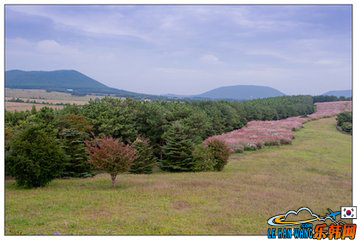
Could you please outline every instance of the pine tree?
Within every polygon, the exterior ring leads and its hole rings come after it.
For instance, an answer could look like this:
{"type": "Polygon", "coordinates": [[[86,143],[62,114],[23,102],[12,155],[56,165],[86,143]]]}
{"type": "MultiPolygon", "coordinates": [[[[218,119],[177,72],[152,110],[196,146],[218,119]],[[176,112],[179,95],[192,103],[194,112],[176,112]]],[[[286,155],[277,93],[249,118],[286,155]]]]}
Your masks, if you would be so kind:
{"type": "Polygon", "coordinates": [[[59,129],[58,136],[62,143],[65,151],[69,158],[66,163],[65,168],[60,177],[89,177],[94,175],[92,172],[91,166],[88,162],[88,156],[84,142],[85,140],[89,139],[89,133],[92,129],[92,125],[81,115],[69,114],[58,116],[56,124],[59,129]]]}
{"type": "Polygon", "coordinates": [[[37,112],[35,105],[33,105],[31,110],[31,114],[36,114],[37,112]]]}
{"type": "Polygon", "coordinates": [[[84,140],[87,138],[85,133],[79,131],[75,129],[65,129],[60,132],[60,136],[62,140],[64,149],[69,158],[61,175],[61,177],[89,177],[94,175],[92,172],[90,164],[88,162],[88,156],[85,149],[84,140]]]}
{"type": "Polygon", "coordinates": [[[166,143],[163,147],[163,151],[164,155],[161,161],[161,168],[166,171],[178,172],[183,171],[192,171],[194,165],[192,157],[193,146],[192,142],[188,136],[188,129],[179,121],[175,121],[165,134],[163,136],[166,143]]]}
{"type": "Polygon", "coordinates": [[[153,151],[149,144],[147,140],[141,137],[138,137],[134,142],[132,146],[136,149],[137,154],[137,158],[136,158],[131,166],[130,171],[130,172],[135,174],[139,174],[143,173],[148,174],[152,173],[152,170],[154,165],[156,161],[156,159],[154,156],[153,151]]]}

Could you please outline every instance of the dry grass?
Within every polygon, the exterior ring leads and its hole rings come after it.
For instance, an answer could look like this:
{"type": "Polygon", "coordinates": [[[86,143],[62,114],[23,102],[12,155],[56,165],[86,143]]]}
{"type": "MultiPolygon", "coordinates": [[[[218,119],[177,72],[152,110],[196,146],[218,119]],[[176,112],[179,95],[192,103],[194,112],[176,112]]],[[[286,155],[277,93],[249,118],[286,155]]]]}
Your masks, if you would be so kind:
{"type": "MultiPolygon", "coordinates": [[[[12,89],[6,88],[5,91],[5,97],[10,98],[17,98],[30,99],[51,100],[57,100],[78,101],[83,101],[87,102],[91,99],[94,99],[98,97],[96,96],[74,96],[70,94],[61,92],[46,92],[46,90],[41,90],[19,89],[12,89]]],[[[103,96],[99,96],[100,99],[103,96]]]]}
{"type": "MultiPolygon", "coordinates": [[[[71,94],[59,92],[47,92],[44,90],[17,89],[12,89],[6,88],[5,91],[5,100],[10,100],[14,98],[18,98],[24,101],[34,101],[38,103],[34,105],[39,109],[45,106],[52,108],[59,109],[63,108],[63,106],[57,106],[46,104],[40,104],[43,102],[47,102],[53,104],[61,103],[66,104],[72,104],[83,105],[87,103],[91,99],[102,98],[105,96],[72,96],[71,94]]],[[[5,102],[5,109],[8,111],[22,111],[31,110],[33,103],[9,102],[5,102]]]]}
{"type": "Polygon", "coordinates": [[[268,147],[258,151],[232,155],[229,163],[223,172],[184,173],[157,173],[150,175],[133,175],[125,174],[118,177],[118,186],[113,189],[108,175],[103,174],[87,179],[54,180],[47,187],[29,190],[16,188],[13,180],[6,180],[5,230],[7,234],[50,234],[59,233],[63,235],[82,234],[100,235],[139,234],[259,234],[266,235],[268,217],[284,213],[288,210],[307,206],[316,214],[325,214],[328,208],[336,211],[341,206],[350,206],[352,202],[352,137],[337,131],[335,127],[336,121],[332,118],[308,122],[303,129],[295,132],[296,138],[291,145],[268,147]]]}
{"type": "Polygon", "coordinates": [[[6,111],[13,111],[11,112],[18,111],[18,112],[21,111],[31,110],[33,105],[35,105],[36,109],[38,110],[44,107],[49,107],[55,109],[61,109],[64,107],[62,106],[53,105],[43,104],[23,103],[21,102],[5,102],[5,107],[6,111]]]}
{"type": "MultiPolygon", "coordinates": [[[[88,101],[80,100],[63,100],[45,99],[27,98],[18,98],[20,99],[24,101],[24,102],[29,101],[39,103],[46,102],[44,103],[57,104],[70,104],[83,105],[87,103],[88,103],[88,101]]],[[[5,97],[5,100],[11,100],[14,98],[10,97],[5,97]]]]}

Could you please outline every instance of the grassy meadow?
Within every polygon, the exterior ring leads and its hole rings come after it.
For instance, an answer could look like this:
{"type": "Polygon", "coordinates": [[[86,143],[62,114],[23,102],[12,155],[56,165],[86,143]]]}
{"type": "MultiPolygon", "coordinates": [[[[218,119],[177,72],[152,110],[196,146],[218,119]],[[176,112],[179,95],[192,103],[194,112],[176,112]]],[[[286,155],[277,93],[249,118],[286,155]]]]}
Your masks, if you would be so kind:
{"type": "Polygon", "coordinates": [[[284,213],[291,209],[295,210],[306,205],[316,214],[325,215],[327,208],[337,211],[342,206],[350,206],[352,202],[352,136],[336,131],[336,121],[333,117],[305,123],[305,128],[295,132],[294,144],[274,147],[267,147],[258,151],[232,155],[228,164],[222,172],[178,173],[168,173],[160,172],[149,175],[118,175],[116,188],[112,188],[109,175],[101,174],[93,178],[83,179],[62,179],[54,180],[47,187],[29,190],[17,188],[13,180],[7,180],[5,188],[5,234],[10,235],[51,235],[55,234],[68,235],[134,235],[157,234],[171,235],[194,234],[232,235],[241,234],[267,234],[267,219],[275,215],[284,213]]]}

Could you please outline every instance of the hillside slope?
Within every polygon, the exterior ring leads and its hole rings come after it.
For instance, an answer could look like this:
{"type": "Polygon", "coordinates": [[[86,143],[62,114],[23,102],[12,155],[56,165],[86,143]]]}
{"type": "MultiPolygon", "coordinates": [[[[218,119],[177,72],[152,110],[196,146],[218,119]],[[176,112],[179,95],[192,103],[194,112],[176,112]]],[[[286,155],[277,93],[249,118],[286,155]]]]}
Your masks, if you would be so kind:
{"type": "Polygon", "coordinates": [[[264,86],[248,85],[234,85],[236,86],[232,86],[220,87],[198,95],[194,96],[195,97],[201,98],[216,99],[227,99],[244,100],[248,100],[260,98],[264,98],[280,96],[286,95],[281,92],[273,88],[264,86]]]}
{"type": "Polygon", "coordinates": [[[41,71],[30,71],[14,70],[10,70],[5,72],[5,88],[30,89],[43,89],[53,91],[70,91],[75,93],[84,94],[94,93],[103,94],[113,94],[123,96],[139,96],[142,94],[111,88],[79,72],[74,70],[41,71]]]}
{"type": "Polygon", "coordinates": [[[342,96],[347,97],[352,97],[352,90],[338,90],[334,91],[329,91],[321,95],[331,96],[335,96],[338,97],[342,96]]]}

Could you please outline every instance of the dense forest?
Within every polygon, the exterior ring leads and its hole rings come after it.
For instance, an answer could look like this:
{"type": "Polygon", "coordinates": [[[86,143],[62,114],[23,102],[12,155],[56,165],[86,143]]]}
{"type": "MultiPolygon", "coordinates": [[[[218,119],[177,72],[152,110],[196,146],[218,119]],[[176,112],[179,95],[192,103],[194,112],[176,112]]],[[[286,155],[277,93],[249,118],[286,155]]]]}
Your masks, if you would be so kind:
{"type": "MultiPolygon", "coordinates": [[[[132,146],[139,155],[131,166],[130,173],[151,173],[154,166],[158,166],[165,171],[193,171],[222,170],[226,161],[225,147],[218,143],[213,143],[209,146],[203,146],[202,141],[208,137],[241,128],[250,120],[276,120],[294,116],[311,114],[314,110],[313,97],[309,96],[282,96],[243,102],[209,101],[138,101],[130,99],[122,100],[108,97],[100,100],[92,100],[84,106],[66,105],[62,110],[55,110],[48,108],[43,108],[38,111],[34,108],[30,111],[22,112],[5,112],[5,126],[6,174],[15,177],[34,174],[38,176],[44,168],[47,172],[56,172],[55,177],[85,177],[92,176],[93,172],[92,166],[88,163],[88,143],[95,141],[98,149],[103,147],[101,139],[108,138],[116,139],[113,143],[117,140],[124,144],[132,146]],[[31,168],[23,162],[38,161],[42,158],[43,162],[32,162],[31,168]],[[51,159],[46,158],[47,151],[51,151],[51,159]]],[[[18,180],[19,185],[32,185],[25,182],[18,180]]],[[[51,179],[40,183],[31,186],[43,185],[51,179]]]]}

